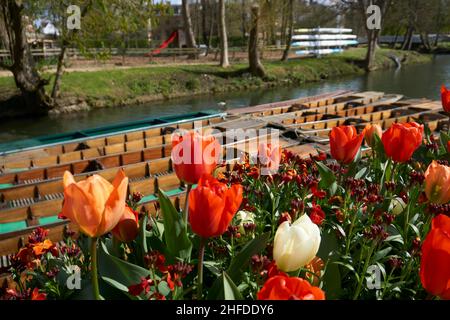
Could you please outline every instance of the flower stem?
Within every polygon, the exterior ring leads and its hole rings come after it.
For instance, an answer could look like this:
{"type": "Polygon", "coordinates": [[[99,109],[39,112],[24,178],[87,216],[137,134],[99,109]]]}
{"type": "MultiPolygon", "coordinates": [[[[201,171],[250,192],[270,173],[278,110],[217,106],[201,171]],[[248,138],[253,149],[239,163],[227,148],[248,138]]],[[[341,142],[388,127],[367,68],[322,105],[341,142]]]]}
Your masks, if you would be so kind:
{"type": "Polygon", "coordinates": [[[99,286],[98,282],[97,261],[97,245],[98,239],[99,238],[95,237],[91,239],[91,246],[90,250],[91,258],[91,273],[92,281],[93,295],[95,300],[101,300],[100,297],[99,286]]]}
{"type": "Polygon", "coordinates": [[[353,300],[357,300],[359,296],[362,289],[362,286],[365,279],[365,275],[369,266],[369,263],[373,253],[376,246],[376,245],[375,241],[371,246],[364,265],[362,273],[359,279],[357,288],[354,295],[353,300]]]}
{"type": "Polygon", "coordinates": [[[198,258],[198,269],[197,290],[197,300],[199,300],[202,298],[203,280],[203,263],[205,250],[205,246],[207,241],[207,239],[202,237],[200,241],[199,253],[198,258]]]}
{"type": "Polygon", "coordinates": [[[188,217],[188,208],[189,194],[192,189],[192,184],[188,184],[187,186],[186,197],[183,212],[183,220],[186,225],[187,225],[188,217]]]}

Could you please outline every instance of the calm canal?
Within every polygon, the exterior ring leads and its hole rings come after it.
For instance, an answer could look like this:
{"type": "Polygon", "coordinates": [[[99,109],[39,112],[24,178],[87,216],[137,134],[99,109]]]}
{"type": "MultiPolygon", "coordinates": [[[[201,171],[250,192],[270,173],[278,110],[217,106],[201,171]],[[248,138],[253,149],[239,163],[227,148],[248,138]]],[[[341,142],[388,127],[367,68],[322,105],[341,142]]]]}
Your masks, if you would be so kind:
{"type": "Polygon", "coordinates": [[[435,56],[431,63],[409,66],[396,70],[392,69],[374,72],[368,75],[347,77],[318,83],[307,84],[300,87],[291,87],[229,93],[229,94],[208,95],[167,101],[136,106],[99,109],[88,112],[52,117],[42,118],[38,121],[31,119],[26,120],[22,119],[3,123],[0,135],[0,143],[10,141],[25,139],[43,135],[48,135],[79,130],[121,122],[132,121],[138,119],[176,114],[180,115],[189,112],[205,110],[219,110],[218,102],[226,102],[228,108],[236,108],[278,101],[287,100],[339,90],[370,91],[381,91],[387,93],[397,93],[413,98],[422,98],[439,99],[439,89],[442,84],[450,85],[450,55],[435,56]]]}

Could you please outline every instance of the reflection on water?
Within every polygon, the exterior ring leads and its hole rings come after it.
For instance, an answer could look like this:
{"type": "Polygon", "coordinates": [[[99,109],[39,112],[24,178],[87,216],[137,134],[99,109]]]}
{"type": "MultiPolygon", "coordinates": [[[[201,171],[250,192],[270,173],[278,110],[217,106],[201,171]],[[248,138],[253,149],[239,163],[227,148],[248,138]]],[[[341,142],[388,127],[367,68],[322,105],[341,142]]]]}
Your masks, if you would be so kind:
{"type": "Polygon", "coordinates": [[[0,142],[30,138],[38,136],[80,130],[120,122],[130,121],[147,117],[156,117],[205,110],[219,110],[218,103],[223,101],[227,103],[227,108],[236,108],[259,104],[292,99],[339,90],[365,91],[369,90],[403,94],[408,97],[438,99],[440,86],[446,83],[450,85],[450,56],[436,56],[431,63],[404,67],[397,70],[384,70],[361,76],[355,76],[318,83],[307,84],[300,87],[293,87],[279,88],[201,96],[167,101],[136,106],[98,109],[87,112],[55,117],[48,117],[38,119],[16,120],[1,124],[0,142]]]}

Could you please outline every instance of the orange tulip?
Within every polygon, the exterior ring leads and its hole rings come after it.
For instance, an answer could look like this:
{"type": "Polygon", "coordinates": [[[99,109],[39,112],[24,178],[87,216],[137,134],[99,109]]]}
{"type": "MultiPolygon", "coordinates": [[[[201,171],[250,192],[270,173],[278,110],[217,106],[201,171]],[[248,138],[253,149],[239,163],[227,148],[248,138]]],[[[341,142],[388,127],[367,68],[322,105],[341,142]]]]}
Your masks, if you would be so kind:
{"type": "Polygon", "coordinates": [[[320,288],[312,286],[308,281],[297,277],[287,277],[282,275],[278,275],[268,279],[261,290],[258,292],[257,296],[258,300],[325,300],[325,294],[320,288]]]}
{"type": "Polygon", "coordinates": [[[131,209],[130,207],[126,206],[123,214],[118,223],[112,231],[112,233],[119,241],[124,242],[129,242],[133,240],[137,237],[139,230],[139,224],[138,213],[131,209]]]}
{"type": "Polygon", "coordinates": [[[216,139],[212,136],[204,136],[196,132],[189,132],[181,136],[176,134],[172,138],[172,151],[171,156],[174,168],[178,178],[188,184],[196,184],[203,174],[211,174],[217,165],[220,152],[220,146],[216,139]]]}
{"type": "Polygon", "coordinates": [[[332,128],[330,135],[330,144],[331,154],[334,159],[344,164],[348,164],[352,162],[357,154],[361,146],[364,136],[363,134],[357,135],[357,132],[354,126],[341,126],[332,128]]]}
{"type": "Polygon", "coordinates": [[[450,113],[450,91],[443,85],[442,84],[441,91],[441,97],[443,109],[448,113],[450,113]]]}
{"type": "Polygon", "coordinates": [[[376,135],[381,138],[382,136],[382,129],[380,125],[376,124],[373,125],[369,124],[365,127],[364,131],[364,135],[367,145],[373,148],[374,146],[375,140],[374,135],[376,135]]]}
{"type": "Polygon", "coordinates": [[[432,224],[432,228],[423,243],[420,271],[420,276],[423,287],[431,294],[447,300],[450,300],[450,218],[444,215],[439,215],[434,218],[432,224]]]}
{"type": "Polygon", "coordinates": [[[192,190],[189,195],[189,221],[193,232],[204,238],[214,237],[222,235],[227,229],[231,221],[242,203],[242,197],[243,189],[241,185],[236,184],[228,188],[226,184],[221,183],[210,175],[204,175],[200,180],[196,189],[192,190]]]}
{"type": "Polygon", "coordinates": [[[125,202],[127,193],[128,179],[124,174],[123,170],[119,170],[112,184],[99,175],[94,175],[77,183],[70,172],[66,171],[63,178],[64,188],[64,203],[61,215],[69,219],[80,227],[80,230],[90,237],[98,237],[111,231],[117,224],[121,218],[125,209],[125,202]]]}
{"type": "Polygon", "coordinates": [[[261,143],[258,148],[258,158],[263,168],[262,173],[263,175],[268,174],[274,174],[278,170],[281,159],[282,151],[281,147],[277,143],[276,145],[261,143]]]}
{"type": "Polygon", "coordinates": [[[447,204],[450,200],[450,167],[443,165],[441,165],[434,160],[425,173],[425,192],[427,196],[431,203],[438,204],[447,204]]]}
{"type": "Polygon", "coordinates": [[[415,122],[402,124],[395,123],[383,134],[382,141],[386,155],[394,161],[400,163],[409,161],[414,153],[422,143],[424,129],[423,125],[420,125],[415,122]]]}

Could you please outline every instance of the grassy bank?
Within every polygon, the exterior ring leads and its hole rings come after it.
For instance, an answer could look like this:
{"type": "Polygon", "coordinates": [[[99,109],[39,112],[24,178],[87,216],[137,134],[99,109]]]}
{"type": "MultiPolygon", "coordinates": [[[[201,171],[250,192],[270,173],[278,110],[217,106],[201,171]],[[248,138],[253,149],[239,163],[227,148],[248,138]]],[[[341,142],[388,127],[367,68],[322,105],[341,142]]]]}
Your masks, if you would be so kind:
{"type": "MultiPolygon", "coordinates": [[[[88,72],[74,72],[64,75],[62,84],[63,104],[72,104],[74,100],[85,101],[92,107],[104,107],[118,105],[141,103],[190,95],[199,94],[292,85],[300,85],[307,82],[320,81],[341,76],[365,73],[361,66],[365,55],[365,48],[350,49],[342,54],[320,58],[294,59],[287,62],[271,61],[265,61],[264,65],[268,75],[266,79],[253,78],[246,72],[247,64],[236,64],[226,69],[211,65],[163,66],[142,67],[129,69],[88,72]]],[[[378,52],[376,60],[377,69],[395,67],[395,63],[388,56],[394,54],[401,58],[405,64],[430,62],[431,56],[415,53],[383,49],[378,52]]],[[[14,92],[13,78],[0,78],[0,92],[14,92]]]]}

